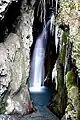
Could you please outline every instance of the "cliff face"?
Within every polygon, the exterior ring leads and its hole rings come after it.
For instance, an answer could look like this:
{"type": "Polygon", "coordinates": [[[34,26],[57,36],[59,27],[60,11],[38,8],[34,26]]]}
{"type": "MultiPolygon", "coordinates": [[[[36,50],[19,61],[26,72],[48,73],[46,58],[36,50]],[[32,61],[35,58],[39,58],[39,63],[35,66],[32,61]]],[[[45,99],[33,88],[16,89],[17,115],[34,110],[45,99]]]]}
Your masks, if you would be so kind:
{"type": "Polygon", "coordinates": [[[29,94],[27,80],[29,75],[29,71],[30,65],[29,66],[30,61],[29,56],[30,51],[30,47],[32,43],[33,39],[32,34],[32,26],[34,17],[33,16],[34,13],[33,6],[35,2],[36,1],[31,1],[30,3],[25,0],[21,1],[4,1],[6,0],[0,2],[1,6],[5,5],[4,6],[4,10],[1,9],[0,13],[1,21],[0,19],[1,24],[0,33],[2,36],[0,36],[0,42],[3,42],[1,43],[0,44],[0,113],[4,113],[8,114],[15,113],[20,114],[24,114],[32,112],[32,105],[29,94]],[[14,6],[15,4],[16,6],[16,7],[14,6]],[[17,15],[16,13],[17,11],[17,15]],[[13,18],[10,18],[11,17],[13,18]]]}
{"type": "Polygon", "coordinates": [[[71,120],[79,120],[80,118],[80,83],[80,58],[79,54],[80,50],[79,47],[80,49],[80,1],[78,0],[73,1],[69,0],[60,0],[60,6],[57,18],[57,23],[61,29],[62,30],[62,34],[61,39],[62,37],[61,46],[61,51],[59,53],[57,61],[57,72],[58,88],[57,92],[55,96],[52,101],[54,102],[50,104],[50,109],[53,108],[52,110],[58,115],[61,117],[62,115],[63,117],[64,112],[61,111],[65,111],[66,114],[62,119],[62,120],[66,118],[64,117],[66,116],[71,118],[71,120]],[[56,108],[57,105],[57,110],[56,108]]]}
{"type": "Polygon", "coordinates": [[[80,27],[80,24],[79,26],[80,22],[80,1],[79,0],[73,1],[67,0],[69,1],[64,0],[66,1],[61,0],[60,3],[60,13],[58,18],[60,19],[58,19],[61,25],[62,24],[65,25],[63,24],[69,25],[69,39],[72,43],[73,41],[72,53],[72,57],[76,59],[76,65],[78,69],[78,75],[80,72],[80,58],[79,53],[80,39],[80,29],[79,31],[80,27]]]}
{"type": "Polygon", "coordinates": [[[60,13],[58,17],[59,23],[63,25],[63,26],[65,25],[69,26],[69,33],[68,38],[70,42],[71,44],[72,42],[71,59],[72,63],[71,63],[72,65],[70,69],[67,70],[66,79],[66,84],[68,95],[67,94],[68,99],[67,104],[67,108],[66,110],[67,112],[70,116],[72,120],[76,120],[75,119],[79,120],[80,118],[80,107],[79,109],[80,103],[79,95],[80,93],[79,88],[80,78],[79,80],[80,74],[80,58],[79,54],[80,50],[79,51],[80,43],[80,2],[79,0],[73,1],[67,0],[69,1],[64,0],[66,1],[61,0],[60,3],[60,13]],[[71,72],[70,70],[71,69],[71,72]],[[77,102],[74,102],[75,101],[77,102]]]}

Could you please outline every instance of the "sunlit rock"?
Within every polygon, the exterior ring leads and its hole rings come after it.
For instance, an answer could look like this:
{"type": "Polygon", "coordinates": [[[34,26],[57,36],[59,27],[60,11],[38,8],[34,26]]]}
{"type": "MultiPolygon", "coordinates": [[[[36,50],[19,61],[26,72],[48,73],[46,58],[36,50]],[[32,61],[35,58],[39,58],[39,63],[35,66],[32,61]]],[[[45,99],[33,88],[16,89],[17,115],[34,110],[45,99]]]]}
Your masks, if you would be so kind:
{"type": "Polygon", "coordinates": [[[6,114],[15,113],[24,114],[29,113],[32,109],[32,103],[30,102],[30,98],[28,89],[26,84],[26,80],[28,73],[26,71],[27,67],[26,63],[27,65],[27,58],[24,62],[24,57],[25,59],[26,55],[22,50],[20,42],[20,38],[16,35],[17,34],[11,33],[7,38],[5,42],[4,43],[3,45],[1,42],[0,46],[1,44],[0,51],[0,77],[1,75],[0,80],[0,93],[1,99],[3,94],[4,101],[6,104],[5,108],[5,112],[6,114]],[[6,95],[5,93],[6,91],[6,95]]]}
{"type": "MultiPolygon", "coordinates": [[[[33,20],[34,18],[33,16],[34,12],[32,7],[35,3],[35,1],[31,1],[31,6],[27,5],[28,4],[27,1],[23,0],[22,4],[20,4],[21,6],[22,7],[18,6],[20,8],[18,8],[21,13],[21,14],[19,17],[17,13],[17,15],[14,19],[16,20],[17,18],[17,23],[15,27],[15,23],[10,21],[11,26],[15,28],[14,33],[8,33],[9,28],[6,28],[7,30],[7,35],[4,41],[3,39],[2,41],[3,37],[1,37],[1,41],[0,42],[5,41],[4,43],[0,43],[0,113],[13,114],[27,114],[31,112],[32,112],[33,108],[29,93],[27,84],[27,80],[29,76],[30,64],[30,48],[33,40],[32,31],[33,20]]],[[[16,0],[10,0],[12,1],[7,0],[5,2],[6,5],[7,3],[7,11],[10,4],[13,6],[12,2],[13,1],[17,3],[19,2],[16,0]]],[[[5,31],[5,23],[7,21],[1,21],[2,26],[4,23],[2,35],[5,31]]],[[[4,19],[6,7],[4,9],[3,16],[1,11],[0,15],[2,17],[4,17],[1,19],[4,19]]],[[[1,7],[2,9],[2,1],[0,1],[1,7]]],[[[8,22],[9,22],[9,18],[8,17],[8,22]]],[[[8,16],[6,16],[6,20],[7,18],[8,16]]],[[[13,11],[10,11],[10,12],[11,13],[13,11]]],[[[4,2],[3,5],[4,7],[4,2]]],[[[15,4],[18,5],[19,5],[19,4],[15,4]]],[[[0,10],[2,10],[1,8],[0,10]]],[[[10,9],[12,10],[14,9],[10,9]]],[[[4,36],[5,38],[5,35],[4,36]]]]}

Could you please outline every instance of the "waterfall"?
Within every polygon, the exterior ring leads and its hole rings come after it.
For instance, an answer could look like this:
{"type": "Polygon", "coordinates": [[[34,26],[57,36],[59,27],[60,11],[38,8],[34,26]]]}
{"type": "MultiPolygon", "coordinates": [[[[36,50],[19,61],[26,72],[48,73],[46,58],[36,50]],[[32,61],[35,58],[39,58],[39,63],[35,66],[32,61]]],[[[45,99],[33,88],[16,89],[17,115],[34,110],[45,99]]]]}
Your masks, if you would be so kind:
{"type": "Polygon", "coordinates": [[[58,50],[57,52],[59,46],[58,45],[59,41],[58,34],[59,29],[57,24],[55,27],[55,40],[56,52],[57,54],[58,50]]]}
{"type": "Polygon", "coordinates": [[[54,13],[51,18],[50,31],[50,33],[53,37],[54,31],[55,19],[54,13]]]}
{"type": "Polygon", "coordinates": [[[58,0],[56,0],[56,15],[58,11],[58,0]]]}
{"type": "Polygon", "coordinates": [[[46,4],[45,0],[43,0],[43,4],[44,12],[43,11],[44,15],[44,27],[46,23],[46,4]]]}
{"type": "MultiPolygon", "coordinates": [[[[38,89],[42,86],[44,86],[45,72],[44,66],[45,56],[45,52],[46,48],[47,40],[49,36],[48,37],[48,33],[53,36],[54,34],[55,18],[54,14],[52,15],[50,20],[46,23],[46,0],[40,0],[39,5],[40,6],[41,4],[41,10],[43,7],[43,11],[41,13],[41,17],[43,12],[44,24],[43,23],[44,27],[42,33],[38,37],[36,41],[34,49],[31,63],[30,78],[30,87],[33,87],[38,89]]],[[[57,8],[58,0],[56,2],[56,14],[57,12],[57,8]]],[[[58,45],[58,41],[56,41],[56,48],[58,45]]],[[[53,0],[52,1],[52,8],[53,6],[53,0]]],[[[38,10],[39,12],[39,8],[38,6],[38,10]]],[[[50,2],[49,0],[48,2],[50,2]]]]}
{"type": "Polygon", "coordinates": [[[36,42],[33,54],[31,65],[31,72],[30,76],[31,74],[30,79],[31,85],[29,86],[34,86],[41,87],[39,86],[43,85],[44,75],[44,61],[45,51],[42,45],[42,41],[40,40],[42,40],[42,36],[40,36],[37,40],[37,42],[36,42]]]}
{"type": "Polygon", "coordinates": [[[58,87],[57,74],[57,65],[56,67],[57,64],[55,62],[54,69],[52,71],[52,80],[55,79],[56,87],[56,91],[58,87]]]}
{"type": "Polygon", "coordinates": [[[45,53],[47,41],[49,27],[50,25],[50,21],[48,21],[43,30],[41,34],[37,39],[35,45],[35,47],[33,53],[31,64],[30,79],[30,87],[37,87],[38,88],[44,85],[44,78],[45,74],[44,65],[45,53]]]}
{"type": "MultiPolygon", "coordinates": [[[[49,38],[48,33],[50,32],[52,21],[52,19],[54,23],[54,19],[51,18],[47,23],[44,28],[41,34],[37,39],[35,45],[35,47],[33,53],[31,64],[30,79],[30,87],[34,87],[34,88],[38,89],[42,86],[44,86],[44,81],[45,77],[44,79],[45,75],[45,69],[44,68],[45,54],[46,47],[48,36],[49,38]]],[[[52,17],[54,18],[53,15],[52,17]]],[[[53,30],[53,27],[52,28],[53,30]]]]}

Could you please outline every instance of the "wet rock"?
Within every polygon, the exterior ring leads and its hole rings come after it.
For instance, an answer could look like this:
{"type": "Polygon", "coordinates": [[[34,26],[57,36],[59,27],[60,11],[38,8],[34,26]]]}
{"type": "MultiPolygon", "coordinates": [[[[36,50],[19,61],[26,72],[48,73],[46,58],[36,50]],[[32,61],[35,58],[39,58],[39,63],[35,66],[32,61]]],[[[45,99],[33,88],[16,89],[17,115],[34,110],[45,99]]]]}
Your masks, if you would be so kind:
{"type": "Polygon", "coordinates": [[[56,84],[56,88],[54,93],[53,94],[52,100],[49,105],[49,109],[59,117],[62,118],[63,114],[64,116],[66,105],[67,107],[67,94],[65,82],[64,75],[65,74],[64,71],[65,67],[65,63],[66,49],[66,44],[68,41],[67,37],[68,35],[68,30],[64,30],[66,29],[63,30],[65,31],[61,30],[61,42],[60,40],[61,44],[61,49],[58,56],[56,63],[53,70],[54,74],[52,75],[54,79],[56,84]]]}

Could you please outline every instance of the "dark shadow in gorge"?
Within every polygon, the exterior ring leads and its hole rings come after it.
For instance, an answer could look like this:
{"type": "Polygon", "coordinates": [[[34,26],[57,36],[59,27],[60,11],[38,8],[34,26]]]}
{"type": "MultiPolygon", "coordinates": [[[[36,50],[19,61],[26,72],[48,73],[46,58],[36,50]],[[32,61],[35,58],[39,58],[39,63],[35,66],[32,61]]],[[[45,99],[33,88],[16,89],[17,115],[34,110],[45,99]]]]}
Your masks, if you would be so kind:
{"type": "Polygon", "coordinates": [[[14,22],[16,27],[17,21],[16,20],[17,18],[20,14],[20,9],[22,1],[23,0],[18,0],[18,2],[14,1],[7,7],[9,8],[6,8],[6,10],[4,14],[4,18],[1,20],[0,21],[0,42],[3,42],[5,37],[7,37],[10,32],[14,31],[15,27],[13,27],[14,22]]]}

